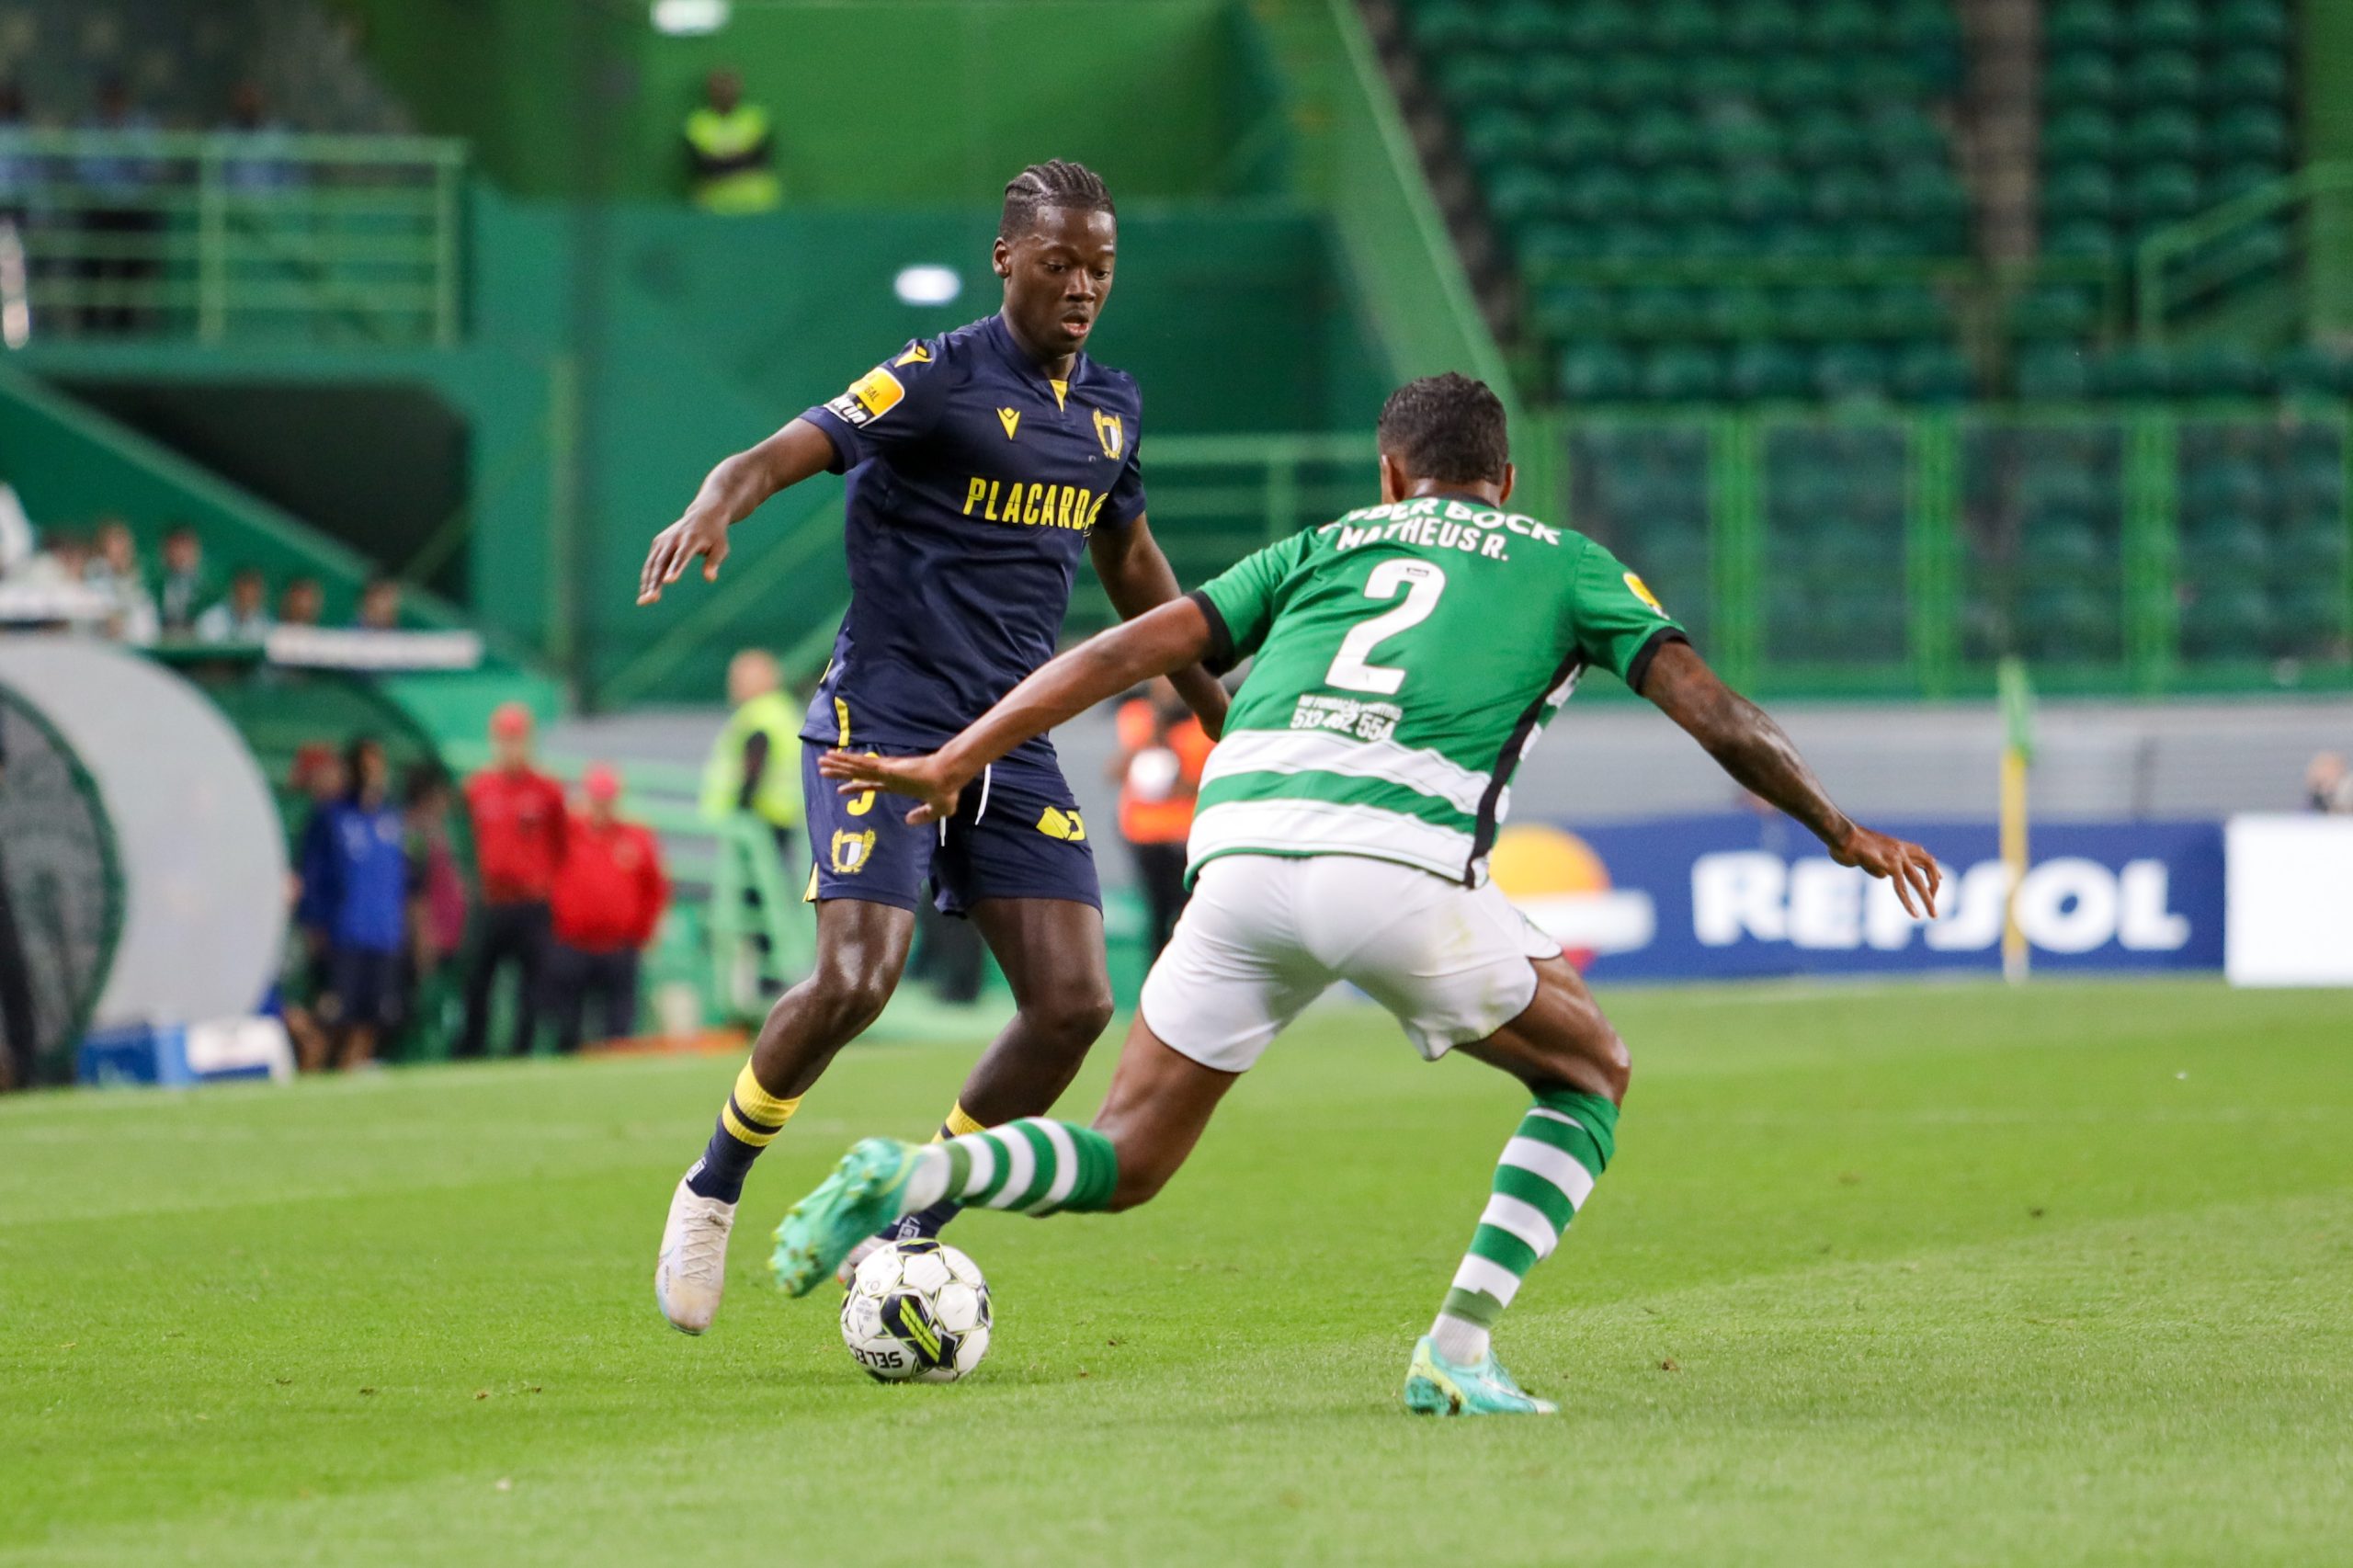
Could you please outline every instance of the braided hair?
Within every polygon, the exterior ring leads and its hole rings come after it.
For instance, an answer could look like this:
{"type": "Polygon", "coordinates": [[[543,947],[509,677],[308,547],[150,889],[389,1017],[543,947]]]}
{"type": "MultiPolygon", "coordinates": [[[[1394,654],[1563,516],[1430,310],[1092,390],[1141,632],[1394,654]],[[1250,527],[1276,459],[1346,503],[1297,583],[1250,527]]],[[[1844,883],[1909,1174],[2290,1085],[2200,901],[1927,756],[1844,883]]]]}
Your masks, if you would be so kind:
{"type": "Polygon", "coordinates": [[[1112,198],[1101,177],[1082,164],[1057,159],[1028,166],[1006,186],[998,238],[1014,240],[1035,225],[1040,210],[1051,208],[1116,214],[1112,198]]]}

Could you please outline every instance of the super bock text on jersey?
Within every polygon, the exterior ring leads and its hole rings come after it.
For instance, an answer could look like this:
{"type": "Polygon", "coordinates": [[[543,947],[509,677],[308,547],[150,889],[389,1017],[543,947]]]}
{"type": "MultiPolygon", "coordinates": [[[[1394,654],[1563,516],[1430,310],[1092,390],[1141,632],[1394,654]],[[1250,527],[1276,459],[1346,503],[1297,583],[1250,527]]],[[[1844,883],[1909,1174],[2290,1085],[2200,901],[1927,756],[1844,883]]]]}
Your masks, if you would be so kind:
{"type": "Polygon", "coordinates": [[[803,416],[832,440],[835,471],[846,472],[846,541],[853,597],[803,731],[816,898],[856,897],[910,907],[928,869],[941,907],[958,913],[981,897],[1054,897],[1100,904],[1084,824],[1046,737],[1027,743],[992,768],[942,830],[911,828],[868,795],[844,801],[813,773],[820,748],[833,746],[888,753],[936,750],[1054,654],[1079,560],[1095,528],[1130,528],[1146,510],[1139,465],[1141,398],[1132,378],[1078,355],[1065,378],[1048,378],[995,315],[933,338],[917,340],[803,416]]]}
{"type": "Polygon", "coordinates": [[[1211,623],[1213,668],[1256,655],[1201,780],[1188,857],[1192,869],[1222,854],[1351,854],[1403,862],[1471,886],[1482,884],[1497,828],[1508,812],[1510,776],[1587,667],[1600,664],[1638,689],[1659,646],[1686,636],[1639,578],[1594,540],[1467,495],[1439,494],[1361,509],[1253,553],[1192,596],[1211,623]]]}

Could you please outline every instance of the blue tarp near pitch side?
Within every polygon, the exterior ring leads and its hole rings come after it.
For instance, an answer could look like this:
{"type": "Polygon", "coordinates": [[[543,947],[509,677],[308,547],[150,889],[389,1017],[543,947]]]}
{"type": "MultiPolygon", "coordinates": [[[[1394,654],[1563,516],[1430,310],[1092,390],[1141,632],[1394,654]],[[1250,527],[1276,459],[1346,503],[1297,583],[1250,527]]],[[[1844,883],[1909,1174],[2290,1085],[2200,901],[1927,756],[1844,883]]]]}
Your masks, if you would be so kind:
{"type": "MultiPolygon", "coordinates": [[[[1926,925],[1905,915],[1890,887],[1833,862],[1811,836],[1780,816],[1733,812],[1591,827],[1514,824],[1497,851],[1497,877],[1523,908],[1579,956],[1592,954],[1588,973],[1597,980],[1697,980],[1810,973],[1858,973],[1998,969],[2006,875],[1999,858],[1997,826],[1986,821],[1899,821],[1871,824],[1928,846],[1947,875],[1940,918],[1926,925]],[[1608,886],[1597,887],[1586,858],[1560,851],[1563,833],[1581,840],[1602,868],[1608,886]]],[[[2018,906],[2037,969],[2076,972],[2220,969],[2223,951],[2223,836],[2219,822],[2051,824],[2036,828],[2018,906]]]]}

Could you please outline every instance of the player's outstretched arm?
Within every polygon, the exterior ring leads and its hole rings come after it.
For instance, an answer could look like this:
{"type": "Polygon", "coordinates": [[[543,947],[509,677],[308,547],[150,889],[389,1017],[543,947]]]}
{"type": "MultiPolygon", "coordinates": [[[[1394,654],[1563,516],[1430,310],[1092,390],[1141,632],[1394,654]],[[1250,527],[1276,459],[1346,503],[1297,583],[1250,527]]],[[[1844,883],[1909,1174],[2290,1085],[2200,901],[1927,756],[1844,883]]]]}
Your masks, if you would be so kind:
{"type": "Polygon", "coordinates": [[[1038,669],[938,752],[923,756],[882,757],[833,749],[819,758],[818,769],[848,794],[870,789],[913,797],[920,803],[904,819],[915,826],[952,815],[960,792],[982,769],[1024,743],[1140,682],[1199,665],[1212,648],[1210,622],[1191,598],[1178,598],[1066,651],[1038,669]]]}
{"type": "Polygon", "coordinates": [[[703,558],[705,581],[714,581],[729,551],[727,531],[775,494],[828,468],[834,458],[834,447],[824,432],[805,419],[797,418],[754,448],[730,456],[711,470],[684,516],[655,536],[642,572],[638,605],[654,604],[698,556],[703,558]]]}
{"type": "MultiPolygon", "coordinates": [[[[1089,534],[1089,551],[1111,604],[1124,620],[1132,620],[1180,597],[1180,584],[1142,516],[1124,528],[1097,528],[1089,534]]],[[[1229,701],[1224,687],[1202,665],[1195,664],[1169,672],[1173,685],[1212,741],[1219,739],[1229,701]]]]}
{"type": "Polygon", "coordinates": [[[1690,645],[1678,642],[1661,646],[1650,665],[1640,691],[1694,737],[1736,781],[1813,831],[1841,865],[1859,866],[1874,877],[1889,880],[1907,913],[1933,915],[1941,875],[1932,857],[1922,846],[1861,827],[1837,809],[1782,728],[1759,707],[1728,688],[1690,645]]]}

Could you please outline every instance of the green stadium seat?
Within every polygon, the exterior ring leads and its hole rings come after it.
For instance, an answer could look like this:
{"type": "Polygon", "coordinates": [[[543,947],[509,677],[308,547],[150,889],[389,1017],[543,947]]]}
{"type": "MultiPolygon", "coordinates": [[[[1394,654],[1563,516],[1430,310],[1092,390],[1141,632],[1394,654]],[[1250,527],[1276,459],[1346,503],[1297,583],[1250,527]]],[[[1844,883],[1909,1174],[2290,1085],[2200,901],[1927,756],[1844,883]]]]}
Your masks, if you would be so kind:
{"type": "Polygon", "coordinates": [[[1842,342],[1826,347],[1816,355],[1812,374],[1816,392],[1827,401],[1882,398],[1886,395],[1892,380],[1892,368],[1886,352],[1872,345],[1857,342],[1842,342]]]}
{"type": "Polygon", "coordinates": [[[2220,586],[2195,592],[2182,609],[2181,624],[2183,651],[2198,658],[2247,657],[2259,653],[2269,639],[2271,629],[2269,605],[2259,589],[2220,586]]]}
{"type": "Polygon", "coordinates": [[[2207,134],[2206,153],[2214,163],[2253,161],[2277,164],[2288,157],[2293,142],[2288,117],[2281,108],[2268,104],[2241,104],[2226,109],[2216,118],[2207,134]]]}
{"type": "Polygon", "coordinates": [[[1517,96],[1518,74],[1513,63],[1505,56],[1481,52],[1454,54],[1438,63],[1435,74],[1439,91],[1460,113],[1483,104],[1509,104],[1517,96]]]}
{"type": "Polygon", "coordinates": [[[1619,134],[1615,119],[1593,108],[1575,108],[1551,114],[1539,128],[1544,155],[1558,166],[1569,169],[1583,168],[1597,159],[1613,156],[1619,134]]]}
{"type": "Polygon", "coordinates": [[[1807,55],[1779,58],[1767,72],[1760,87],[1767,101],[1784,110],[1795,110],[1843,97],[1846,86],[1838,71],[1826,62],[1807,55]]]}
{"type": "Polygon", "coordinates": [[[2006,318],[2012,333],[2033,338],[2066,338],[2088,335],[2100,326],[2098,300],[2093,291],[2084,287],[2063,285],[2039,285],[2011,301],[2006,318]]]}
{"type": "Polygon", "coordinates": [[[2056,110],[2045,119],[2040,152],[2045,166],[2063,166],[2073,164],[2108,163],[2121,155],[2124,143],[2122,131],[2113,112],[2101,105],[2075,104],[2056,110]]]}
{"type": "Polygon", "coordinates": [[[2079,581],[2097,576],[2109,565],[2115,553],[2086,517],[2064,513],[2043,516],[2021,527],[2018,553],[2021,563],[2037,576],[2067,578],[2079,581]]]}
{"type": "Polygon", "coordinates": [[[2310,582],[2289,585],[2272,598],[2271,652],[2278,653],[2326,653],[2344,639],[2347,631],[2346,598],[2342,589],[2310,582]]]}
{"type": "Polygon", "coordinates": [[[2124,95],[2121,74],[2107,53],[2078,50],[2055,56],[2047,67],[2043,86],[2045,102],[2055,104],[2113,104],[2124,95]]]}
{"type": "Polygon", "coordinates": [[[1614,262],[1629,262],[1664,259],[1684,254],[1676,234],[1656,225],[1629,221],[1619,221],[1601,224],[1594,232],[1594,242],[1589,254],[1614,262]]]}
{"type": "MultiPolygon", "coordinates": [[[[1736,107],[1756,96],[1762,67],[1749,59],[1737,54],[1700,49],[1684,57],[1683,87],[1686,97],[1706,110],[1728,105],[1736,107]]],[[[1722,40],[1713,36],[1707,40],[1711,45],[1722,40]]]]}
{"type": "Polygon", "coordinates": [[[2058,259],[2112,260],[2120,256],[2123,247],[2120,237],[2111,223],[2097,218],[2071,218],[2055,223],[2046,231],[2043,247],[2045,254],[2058,259]]]}
{"type": "Polygon", "coordinates": [[[2103,357],[2096,365],[2097,386],[2104,395],[2125,399],[2165,397],[2173,391],[2174,366],[2171,357],[2161,349],[2129,344],[2103,357]]]}
{"type": "Polygon", "coordinates": [[[1782,329],[1783,324],[1770,294],[1758,287],[1736,285],[1705,290],[1700,306],[1701,323],[1708,335],[1723,339],[1739,339],[1767,335],[1782,329]]]}
{"type": "Polygon", "coordinates": [[[1619,297],[1616,322],[1617,329],[1622,335],[1650,339],[1689,335],[1698,324],[1703,306],[1700,291],[1684,288],[1654,285],[1629,290],[1619,297]]]}
{"type": "MultiPolygon", "coordinates": [[[[2342,540],[2346,532],[2344,509],[2346,492],[2345,456],[2340,450],[2327,449],[2295,457],[2285,483],[2287,514],[2300,522],[2320,522],[2342,540]]],[[[2334,431],[2323,432],[2330,448],[2336,447],[2340,439],[2334,431]]]]}
{"type": "Polygon", "coordinates": [[[2255,162],[2233,164],[2219,169],[2204,184],[2204,192],[2210,205],[2220,204],[2267,187],[2283,177],[2284,171],[2272,164],[2255,162]]]}
{"type": "Polygon", "coordinates": [[[2132,57],[2122,76],[2126,96],[2143,105],[2161,103],[2194,104],[2199,101],[2203,85],[2197,58],[2185,50],[2148,50],[2132,57]]]}
{"type": "Polygon", "coordinates": [[[1735,397],[1753,401],[1802,398],[1813,390],[1807,360],[1781,342],[1767,340],[1742,343],[1733,350],[1727,369],[1726,387],[1735,397]]]}
{"type": "Polygon", "coordinates": [[[1680,229],[1677,242],[1685,255],[1695,259],[1714,260],[1751,257],[1756,252],[1746,230],[1719,218],[1686,222],[1680,229]]]}
{"type": "Polygon", "coordinates": [[[1715,353],[1698,345],[1679,344],[1656,348],[1648,357],[1642,369],[1639,384],[1640,394],[1653,402],[1697,402],[1719,399],[1722,389],[1722,367],[1715,353]]]}
{"type": "Polygon", "coordinates": [[[1672,98],[1679,85],[1675,65],[1669,59],[1652,53],[1622,53],[1608,57],[1597,75],[1595,89],[1598,100],[1628,111],[1639,111],[1672,98]]]}
{"type": "Polygon", "coordinates": [[[2292,25],[2288,13],[2287,0],[2223,0],[2216,10],[2211,36],[2244,46],[2283,47],[2290,41],[2292,25]]]}
{"type": "Polygon", "coordinates": [[[2286,62],[2277,50],[2238,49],[2222,57],[2216,64],[2211,82],[2211,96],[2221,103],[2281,104],[2288,97],[2290,85],[2286,62]]]}
{"type": "Polygon", "coordinates": [[[1754,55],[1793,49],[1802,41],[1805,23],[1798,10],[1784,0],[1727,0],[1722,24],[1723,36],[1737,49],[1754,55]]]}
{"type": "Polygon", "coordinates": [[[2164,163],[2142,166],[2132,176],[2124,192],[2125,206],[2144,230],[2175,222],[2199,211],[2201,206],[2201,187],[2196,169],[2185,164],[2164,163]]]}
{"type": "Polygon", "coordinates": [[[1803,17],[1805,40],[1816,51],[1836,56],[1848,55],[1873,45],[1881,40],[1881,16],[1876,8],[1863,0],[1820,0],[1803,17]]]}
{"type": "Polygon", "coordinates": [[[2042,187],[2042,210],[2059,223],[2081,220],[2108,220],[2116,214],[2123,204],[2116,178],[2105,165],[2074,165],[2055,171],[2042,187]]]}
{"type": "Polygon", "coordinates": [[[2206,26],[2196,0],[2142,0],[2132,14],[2130,28],[2131,40],[2141,46],[2193,49],[2200,47],[2205,39],[2206,26]]]}
{"type": "Polygon", "coordinates": [[[1539,220],[1521,224],[1511,231],[1512,248],[1523,266],[1535,268],[1547,263],[1587,259],[1594,254],[1593,234],[1586,226],[1552,221],[1539,220]]]}
{"type": "Polygon", "coordinates": [[[2054,51],[2109,47],[2119,41],[2126,32],[2119,6],[2111,0],[2057,0],[2048,11],[2043,27],[2046,45],[2054,51]]]}
{"type": "Polygon", "coordinates": [[[1776,164],[1788,152],[1788,140],[1782,123],[1763,114],[1745,101],[1717,105],[1705,116],[1705,131],[1715,156],[1726,165],[1745,170],[1776,164]]]}
{"type": "Polygon", "coordinates": [[[2197,346],[2179,356],[2175,391],[2185,395],[2221,397],[2263,397],[2274,390],[2274,374],[2268,359],[2245,343],[2212,343],[2197,346]]]}
{"type": "Polygon", "coordinates": [[[1759,248],[1765,256],[1781,261],[1822,260],[1852,256],[1851,236],[1800,220],[1779,222],[1764,231],[1759,248]]]}
{"type": "Polygon", "coordinates": [[[2199,462],[2192,467],[2181,487],[2185,514],[2194,525],[2203,519],[2232,519],[2260,514],[2268,506],[2269,494],[2263,471],[2252,460],[2224,458],[2199,462]]]}
{"type": "Polygon", "coordinates": [[[1557,365],[1560,394],[1570,402],[1587,403],[1628,401],[1635,392],[1637,370],[1633,358],[1616,344],[1588,343],[1573,345],[1562,352],[1557,365]]]}
{"type": "Polygon", "coordinates": [[[1895,361],[1893,384],[1898,396],[1915,403],[1956,403],[1968,400],[1974,392],[1974,374],[1966,358],[1951,343],[1924,342],[1903,349],[1895,361]]]}
{"type": "Polygon", "coordinates": [[[2093,516],[2100,513],[2109,498],[2101,481],[2080,460],[2065,454],[2040,453],[2020,472],[2018,479],[2018,504],[2029,522],[2050,516],[2093,516]]]}
{"type": "Polygon", "coordinates": [[[1731,211],[1748,222],[1762,224],[1791,217],[1803,210],[1805,198],[1803,187],[1789,173],[1772,165],[1745,171],[1733,182],[1730,194],[1731,211]]]}
{"type": "Polygon", "coordinates": [[[1637,114],[1627,132],[1622,146],[1628,163],[1649,168],[1692,160],[1699,156],[1702,146],[1700,129],[1695,119],[1678,108],[1669,105],[1655,105],[1637,114]]]}
{"type": "Polygon", "coordinates": [[[1517,228],[1529,221],[1559,215],[1563,206],[1560,182],[1547,171],[1530,166],[1516,166],[1500,170],[1485,182],[1484,194],[1488,211],[1506,228],[1517,228]]]}
{"type": "Polygon", "coordinates": [[[2273,553],[2275,566],[2295,579],[2341,583],[2348,550],[2347,528],[2341,517],[2295,528],[2281,535],[2273,553]]]}
{"type": "Polygon", "coordinates": [[[1716,45],[1724,35],[1724,24],[1714,8],[1701,0],[1661,0],[1650,12],[1643,27],[1645,40],[1650,46],[1680,55],[1688,55],[1716,45]]]}
{"type": "Polygon", "coordinates": [[[2084,657],[2115,640],[2119,608],[2115,597],[2086,587],[2064,584],[2040,584],[2029,585],[2020,601],[2019,648],[2034,656],[2057,659],[2084,657]]]}
{"type": "Polygon", "coordinates": [[[1513,162],[1533,162],[1540,154],[1541,148],[1536,119],[1527,113],[1512,108],[1484,108],[1461,117],[1459,142],[1464,156],[1487,178],[1495,178],[1496,165],[1513,162]]]}
{"type": "Polygon", "coordinates": [[[1958,174],[1949,165],[1938,162],[1909,165],[1895,172],[1893,182],[1892,211],[1925,228],[1945,233],[1955,224],[1965,225],[1971,206],[1969,192],[1958,174]]]}
{"type": "Polygon", "coordinates": [[[1566,8],[1540,0],[1504,0],[1490,13],[1489,32],[1504,48],[1525,54],[1574,46],[1566,8]]]}
{"type": "Polygon", "coordinates": [[[1486,19],[1481,8],[1461,0],[1427,0],[1412,8],[1406,26],[1416,47],[1429,54],[1439,54],[1477,45],[1486,37],[1486,19]]]}
{"type": "Polygon", "coordinates": [[[1881,336],[1895,338],[1938,335],[1948,329],[1949,311],[1935,289],[1926,284],[1894,284],[1876,288],[1867,296],[1864,317],[1872,331],[1881,336]]]}
{"type": "Polygon", "coordinates": [[[1598,73],[1591,61],[1570,51],[1541,54],[1526,62],[1518,83],[1520,101],[1540,115],[1548,117],[1574,109],[1593,100],[1598,73]]]}
{"type": "Polygon", "coordinates": [[[1859,122],[1838,108],[1817,104],[1792,118],[1789,144],[1791,159],[1802,167],[1813,169],[1857,164],[1870,150],[1859,122]]]}
{"type": "Polygon", "coordinates": [[[1950,158],[1950,141],[1945,130],[1917,103],[1878,104],[1866,115],[1862,132],[1869,151],[1885,164],[1901,166],[1919,163],[1948,165],[1950,158]]]}
{"type": "Polygon", "coordinates": [[[1833,337],[1853,330],[1862,311],[1862,299],[1853,290],[1834,285],[1815,285],[1792,290],[1784,296],[1781,307],[1783,330],[1792,335],[1813,338],[1833,337]]]}
{"type": "Polygon", "coordinates": [[[1528,305],[1528,322],[1540,333],[1552,339],[1587,335],[1607,330],[1613,315],[1612,301],[1608,290],[1589,285],[1551,285],[1537,291],[1528,305]]]}
{"type": "Polygon", "coordinates": [[[1884,211],[1885,194],[1881,181],[1859,166],[1847,165],[1821,170],[1812,184],[1808,205],[1813,215],[1826,223],[1835,224],[1880,217],[1884,211]]]}
{"type": "Polygon", "coordinates": [[[2170,105],[2150,108],[2137,114],[2126,128],[2121,147],[2122,155],[2138,164],[2171,160],[2194,161],[2203,156],[2210,140],[2197,115],[2187,109],[2170,105]]]}
{"type": "Polygon", "coordinates": [[[1640,38],[1643,32],[1641,13],[1626,0],[1586,0],[1581,4],[1564,8],[1566,42],[1573,50],[1588,54],[1626,46],[1640,38]]]}
{"type": "Polygon", "coordinates": [[[1683,222],[1717,216],[1724,210],[1728,198],[1723,180],[1712,172],[1688,167],[1666,169],[1651,182],[1644,205],[1645,213],[1663,222],[1683,222]]]}
{"type": "Polygon", "coordinates": [[[1628,214],[1641,200],[1641,187],[1629,172],[1606,165],[1589,168],[1561,182],[1560,208],[1567,215],[1587,222],[1599,222],[1628,214]]]}
{"type": "Polygon", "coordinates": [[[2014,377],[2018,397],[2028,401],[2065,402],[2079,401],[2089,394],[2092,378],[2088,359],[2081,348],[2070,345],[2042,344],[2031,346],[2018,357],[2014,377]]]}

